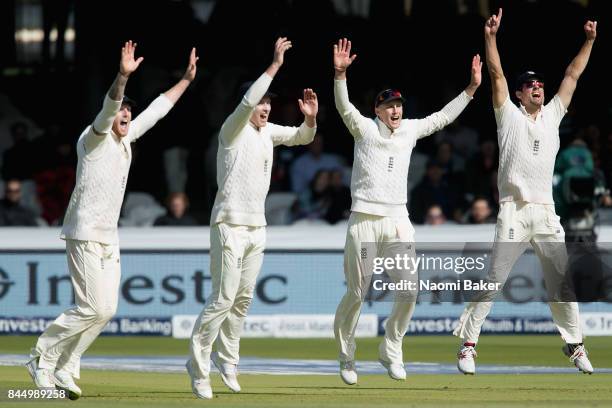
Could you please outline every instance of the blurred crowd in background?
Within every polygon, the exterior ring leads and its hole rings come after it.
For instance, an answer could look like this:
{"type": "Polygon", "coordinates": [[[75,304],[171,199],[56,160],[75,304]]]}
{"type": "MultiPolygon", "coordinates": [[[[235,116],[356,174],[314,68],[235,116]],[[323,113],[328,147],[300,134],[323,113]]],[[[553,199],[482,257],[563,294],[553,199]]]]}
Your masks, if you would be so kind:
{"type": "MultiPolygon", "coordinates": [[[[275,37],[286,36],[294,43],[270,89],[279,96],[273,100],[270,122],[298,126],[303,119],[296,103],[304,87],[314,88],[319,97],[318,133],[312,144],[297,148],[276,147],[267,212],[269,224],[334,223],[347,219],[351,208],[350,185],[353,141],[334,108],[331,45],[340,37],[350,38],[358,58],[347,74],[350,99],[364,115],[374,117],[373,98],[384,87],[398,88],[405,97],[404,118],[419,118],[439,110],[468,84],[471,58],[476,52],[484,56],[482,31],[486,16],[504,6],[504,21],[498,39],[502,63],[509,82],[519,73],[529,69],[544,73],[547,101],[554,95],[567,66],[584,40],[583,25],[587,18],[602,20],[592,57],[560,129],[561,145],[556,167],[555,194],[558,214],[568,218],[575,202],[587,202],[596,209],[612,206],[608,190],[612,182],[612,103],[609,98],[611,64],[607,57],[611,30],[605,28],[611,21],[607,1],[533,0],[492,1],[486,0],[295,0],[239,1],[232,0],[146,1],[147,14],[143,14],[144,1],[11,0],[0,3],[0,45],[2,53],[0,84],[0,166],[2,175],[0,225],[60,225],[75,182],[76,161],[75,142],[84,128],[93,120],[117,71],[121,43],[129,38],[139,43],[137,53],[146,59],[128,83],[126,93],[140,104],[135,114],[176,81],[185,68],[190,47],[196,46],[200,57],[198,78],[170,114],[136,143],[120,226],[174,225],[207,225],[215,195],[217,134],[226,116],[236,107],[239,84],[259,76],[271,60],[275,37]]],[[[481,88],[457,122],[418,143],[412,155],[408,181],[408,208],[413,224],[478,224],[495,222],[498,204],[497,178],[498,148],[486,65],[481,88]]]]}

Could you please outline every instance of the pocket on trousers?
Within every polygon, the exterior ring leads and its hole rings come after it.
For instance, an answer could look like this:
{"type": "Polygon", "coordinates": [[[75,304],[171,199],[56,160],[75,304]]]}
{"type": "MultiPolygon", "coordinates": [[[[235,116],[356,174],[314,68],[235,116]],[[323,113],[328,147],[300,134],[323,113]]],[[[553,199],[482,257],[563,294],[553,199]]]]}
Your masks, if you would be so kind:
{"type": "Polygon", "coordinates": [[[397,239],[401,242],[410,242],[414,240],[414,229],[411,224],[408,220],[400,220],[396,225],[396,233],[397,239]]]}
{"type": "Polygon", "coordinates": [[[114,270],[119,262],[119,250],[117,245],[111,245],[103,244],[98,242],[88,241],[85,245],[85,251],[89,253],[90,261],[102,271],[110,270],[114,270]]]}
{"type": "Polygon", "coordinates": [[[497,220],[495,230],[496,237],[499,239],[509,239],[508,232],[505,227],[508,223],[504,221],[504,216],[503,218],[502,213],[501,210],[497,217],[497,220]]]}
{"type": "Polygon", "coordinates": [[[546,217],[544,224],[543,232],[537,232],[551,235],[555,235],[562,234],[563,230],[559,216],[553,213],[548,213],[546,217]]]}
{"type": "Polygon", "coordinates": [[[258,246],[262,246],[261,250],[263,251],[265,248],[267,236],[266,227],[259,227],[257,233],[258,238],[257,241],[258,246]]]}
{"type": "Polygon", "coordinates": [[[233,248],[233,238],[234,232],[232,231],[232,227],[222,222],[217,224],[221,246],[223,248],[233,248]]]}
{"type": "Polygon", "coordinates": [[[520,210],[525,206],[521,206],[519,203],[513,202],[503,202],[497,218],[496,227],[496,239],[504,241],[516,241],[524,238],[524,232],[527,227],[526,223],[523,219],[524,215],[520,210]]]}
{"type": "Polygon", "coordinates": [[[104,258],[105,252],[103,247],[100,243],[92,241],[85,241],[84,244],[84,251],[85,251],[99,258],[104,258]]]}

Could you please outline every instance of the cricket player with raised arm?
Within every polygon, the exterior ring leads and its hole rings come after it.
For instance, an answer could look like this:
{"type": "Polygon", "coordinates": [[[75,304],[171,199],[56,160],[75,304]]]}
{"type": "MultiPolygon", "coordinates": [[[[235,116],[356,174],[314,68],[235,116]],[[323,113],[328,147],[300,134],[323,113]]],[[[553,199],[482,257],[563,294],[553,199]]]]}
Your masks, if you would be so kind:
{"type": "MultiPolygon", "coordinates": [[[[520,103],[518,107],[512,103],[507,82],[503,72],[496,40],[502,16],[501,7],[498,14],[490,17],[485,24],[484,31],[487,66],[492,84],[492,97],[497,129],[499,148],[498,186],[500,195],[500,208],[496,226],[495,241],[489,272],[489,280],[503,284],[516,261],[530,242],[540,260],[548,293],[564,281],[568,257],[564,241],[565,235],[555,210],[552,192],[555,158],[559,148],[559,125],[569,106],[579,78],[585,69],[596,37],[597,22],[587,21],[583,28],[587,38],[577,55],[569,65],[556,95],[545,105],[545,88],[542,75],[531,71],[520,74],[515,83],[514,94],[520,103]]],[[[476,346],[482,326],[492,306],[492,300],[497,291],[479,293],[466,307],[454,332],[462,341],[458,355],[458,369],[465,374],[475,374],[476,346]]],[[[570,298],[556,299],[549,297],[549,304],[554,322],[566,344],[562,350],[581,372],[590,373],[594,372],[585,349],[580,325],[578,304],[570,298]]]]}
{"type": "Polygon", "coordinates": [[[182,78],[170,89],[155,99],[142,113],[132,120],[132,100],[125,97],[124,90],[129,77],[141,64],[143,57],[135,58],[136,43],[129,41],[122,47],[118,74],[104,99],[103,106],[93,122],[82,132],[77,142],[77,154],[78,158],[76,182],[64,220],[61,237],[66,243],[67,261],[75,296],[76,305],[62,313],[41,335],[31,353],[31,360],[25,365],[38,388],[49,388],[56,387],[67,391],[71,400],[81,396],[81,390],[73,380],[80,378],[80,360],[82,356],[116,312],[120,279],[120,256],[118,242],[118,222],[132,156],[131,145],[167,114],[195,78],[197,57],[195,48],[191,50],[187,68],[182,78]]]}
{"type": "Polygon", "coordinates": [[[298,127],[281,126],[268,122],[271,109],[271,94],[268,89],[274,77],[283,64],[285,53],[293,44],[282,36],[275,43],[273,61],[265,71],[248,89],[235,109],[224,122],[219,133],[219,146],[217,154],[217,176],[218,190],[211,215],[210,242],[210,268],[212,280],[212,291],[202,312],[195,323],[190,344],[190,357],[186,365],[191,379],[192,391],[198,398],[209,399],[213,397],[210,380],[210,366],[211,360],[219,370],[223,381],[233,392],[241,391],[237,378],[237,367],[239,360],[239,342],[244,321],[253,296],[254,286],[262,264],[266,237],[264,204],[269,189],[274,147],[280,145],[290,146],[307,144],[312,141],[316,132],[316,117],[318,110],[317,94],[311,89],[303,90],[303,99],[298,100],[299,107],[304,116],[304,122],[298,127]],[[211,352],[214,344],[217,352],[211,352]]]}
{"type": "MultiPolygon", "coordinates": [[[[340,376],[347,385],[356,384],[358,379],[355,364],[355,333],[365,292],[368,291],[369,282],[360,262],[362,243],[387,244],[402,242],[414,242],[414,230],[409,220],[406,204],[407,200],[407,179],[411,152],[418,140],[440,130],[456,119],[472,99],[481,81],[481,64],[479,55],[473,57],[471,65],[471,79],[467,88],[441,110],[421,119],[403,119],[403,98],[400,91],[389,89],[380,92],[374,102],[375,120],[363,116],[349,101],[345,72],[357,57],[351,54],[351,42],[342,38],[333,48],[333,60],[335,72],[334,89],[336,107],[344,123],[355,140],[353,169],[351,182],[352,204],[344,252],[344,268],[347,290],[336,311],[334,326],[335,337],[339,348],[340,376]]],[[[401,380],[406,379],[402,351],[402,342],[414,309],[416,297],[407,300],[396,297],[392,311],[385,325],[385,336],[379,347],[379,359],[392,379],[401,380]]]]}

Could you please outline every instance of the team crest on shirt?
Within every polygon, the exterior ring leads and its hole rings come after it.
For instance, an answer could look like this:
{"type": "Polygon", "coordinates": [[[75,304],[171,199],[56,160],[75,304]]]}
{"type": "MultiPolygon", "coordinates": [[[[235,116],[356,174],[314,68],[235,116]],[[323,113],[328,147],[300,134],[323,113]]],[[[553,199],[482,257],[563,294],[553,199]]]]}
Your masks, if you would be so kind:
{"type": "Polygon", "coordinates": [[[394,165],[394,158],[393,156],[389,156],[388,167],[388,172],[392,172],[394,165]]]}
{"type": "Polygon", "coordinates": [[[362,247],[360,252],[361,258],[362,260],[367,259],[367,248],[363,247],[362,247]]]}

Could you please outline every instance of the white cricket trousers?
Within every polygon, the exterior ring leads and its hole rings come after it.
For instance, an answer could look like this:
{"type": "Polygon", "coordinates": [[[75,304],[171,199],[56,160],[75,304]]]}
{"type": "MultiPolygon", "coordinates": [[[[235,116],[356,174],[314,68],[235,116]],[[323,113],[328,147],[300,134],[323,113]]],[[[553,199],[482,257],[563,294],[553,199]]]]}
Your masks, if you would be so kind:
{"type": "MultiPolygon", "coordinates": [[[[582,343],[582,337],[579,318],[578,302],[573,301],[549,301],[555,298],[569,300],[570,296],[561,294],[563,289],[559,285],[564,282],[568,263],[568,257],[564,239],[565,234],[553,205],[536,204],[518,201],[502,202],[497,220],[495,242],[488,277],[490,281],[501,283],[501,289],[514,265],[530,243],[540,260],[547,289],[549,304],[554,322],[566,343],[582,343]]],[[[453,334],[461,338],[463,342],[477,343],[482,326],[491,309],[493,298],[497,295],[497,291],[488,291],[481,294],[467,305],[453,334]]]]}
{"type": "Polygon", "coordinates": [[[35,347],[32,351],[31,357],[39,357],[39,367],[54,370],[66,370],[76,378],[80,378],[80,358],[98,336],[107,323],[116,314],[121,273],[119,249],[117,245],[107,245],[90,241],[66,240],[67,261],[75,296],[75,306],[63,312],[44,332],[39,338],[35,347]]]}
{"type": "MultiPolygon", "coordinates": [[[[414,230],[407,216],[401,217],[386,217],[354,212],[350,216],[344,252],[344,271],[347,290],[340,303],[335,314],[334,328],[335,337],[338,345],[340,362],[354,361],[356,348],[355,333],[364,297],[370,286],[372,278],[371,271],[365,270],[364,265],[361,261],[363,243],[375,243],[376,251],[376,257],[395,257],[397,242],[414,242],[414,230]]],[[[402,341],[413,313],[416,300],[416,296],[408,301],[404,299],[399,299],[397,292],[392,310],[385,326],[385,336],[379,347],[379,358],[387,362],[403,364],[402,341]]]]}
{"type": "Polygon", "coordinates": [[[210,356],[214,343],[221,361],[232,364],[239,364],[239,342],[245,318],[252,300],[256,281],[262,265],[266,236],[265,227],[254,227],[230,224],[221,222],[212,226],[210,230],[210,269],[212,281],[212,291],[203,310],[196,321],[192,334],[190,346],[190,363],[197,378],[208,378],[210,370],[210,356]]]}

